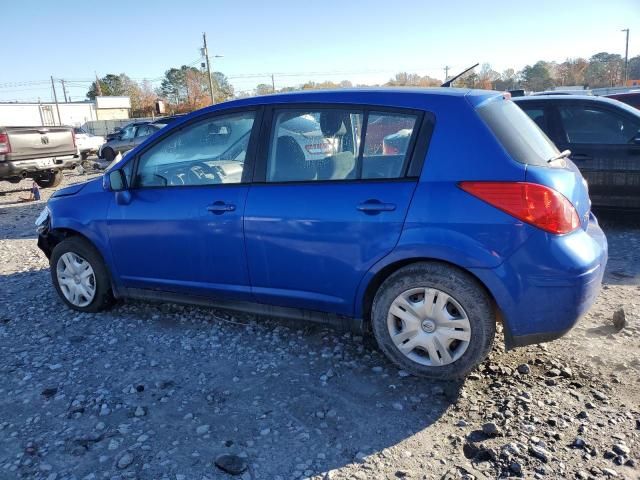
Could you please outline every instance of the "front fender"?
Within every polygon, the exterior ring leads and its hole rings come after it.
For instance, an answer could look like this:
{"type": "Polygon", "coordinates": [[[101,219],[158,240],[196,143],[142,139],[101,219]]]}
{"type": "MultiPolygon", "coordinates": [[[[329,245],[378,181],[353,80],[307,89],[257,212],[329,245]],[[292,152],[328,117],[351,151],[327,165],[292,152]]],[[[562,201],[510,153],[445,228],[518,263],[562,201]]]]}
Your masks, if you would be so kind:
{"type": "Polygon", "coordinates": [[[75,232],[87,238],[94,246],[102,256],[109,270],[112,271],[113,261],[108,239],[107,225],[106,221],[109,203],[113,197],[113,193],[102,190],[101,179],[96,179],[84,185],[83,189],[74,195],[52,197],[48,203],[50,214],[49,231],[66,230],[75,232]]]}

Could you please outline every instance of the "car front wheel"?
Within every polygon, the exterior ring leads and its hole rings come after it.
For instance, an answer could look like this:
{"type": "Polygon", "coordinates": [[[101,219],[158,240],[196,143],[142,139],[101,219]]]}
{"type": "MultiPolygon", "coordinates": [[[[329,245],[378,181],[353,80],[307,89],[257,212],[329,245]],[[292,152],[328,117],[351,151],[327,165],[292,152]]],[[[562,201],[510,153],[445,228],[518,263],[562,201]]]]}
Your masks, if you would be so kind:
{"type": "Polygon", "coordinates": [[[491,300],[485,290],[474,277],[454,267],[445,264],[424,262],[413,264],[400,269],[383,282],[374,299],[372,307],[372,325],[374,334],[380,348],[397,366],[415,375],[439,379],[461,378],[487,357],[491,349],[495,333],[496,318],[491,300]]]}
{"type": "Polygon", "coordinates": [[[115,159],[116,155],[116,154],[113,149],[109,148],[105,148],[102,152],[102,158],[106,161],[110,163],[115,159]]]}
{"type": "Polygon", "coordinates": [[[88,241],[79,237],[68,237],[55,246],[52,252],[50,260],[50,267],[53,284],[61,299],[72,309],[84,312],[96,312],[107,309],[114,302],[109,274],[100,254],[88,241]]]}

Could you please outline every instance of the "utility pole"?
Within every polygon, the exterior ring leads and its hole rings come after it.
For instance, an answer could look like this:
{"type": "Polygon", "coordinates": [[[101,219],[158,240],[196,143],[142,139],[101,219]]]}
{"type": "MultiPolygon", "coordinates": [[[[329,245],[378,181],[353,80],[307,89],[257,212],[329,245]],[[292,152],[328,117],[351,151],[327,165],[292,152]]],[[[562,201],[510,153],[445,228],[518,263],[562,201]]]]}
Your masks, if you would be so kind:
{"type": "Polygon", "coordinates": [[[62,125],[59,107],[55,86],[54,79],[52,75],[51,77],[51,82],[54,100],[56,107],[57,114],[58,118],[58,125],[62,125]]]}
{"type": "Polygon", "coordinates": [[[211,101],[211,105],[215,104],[215,98],[214,94],[212,76],[211,77],[210,63],[207,46],[206,33],[203,33],[203,55],[205,56],[207,72],[210,91],[211,101]]]}
{"type": "Polygon", "coordinates": [[[60,81],[62,86],[63,94],[65,102],[66,103],[68,103],[67,93],[65,85],[65,82],[62,78],[60,81]]]}
{"type": "Polygon", "coordinates": [[[275,85],[274,74],[271,74],[272,86],[272,93],[275,93],[275,85]]]}
{"type": "Polygon", "coordinates": [[[96,90],[97,96],[102,96],[102,92],[100,82],[97,75],[97,72],[94,72],[96,80],[96,90]]]}
{"type": "Polygon", "coordinates": [[[448,73],[448,72],[450,68],[449,66],[445,66],[444,68],[445,74],[445,82],[447,81],[449,76],[448,73]]]}
{"type": "Polygon", "coordinates": [[[628,79],[628,56],[629,34],[629,30],[628,28],[626,29],[622,29],[621,31],[626,33],[625,57],[624,72],[624,81],[623,86],[626,86],[628,79]]]}

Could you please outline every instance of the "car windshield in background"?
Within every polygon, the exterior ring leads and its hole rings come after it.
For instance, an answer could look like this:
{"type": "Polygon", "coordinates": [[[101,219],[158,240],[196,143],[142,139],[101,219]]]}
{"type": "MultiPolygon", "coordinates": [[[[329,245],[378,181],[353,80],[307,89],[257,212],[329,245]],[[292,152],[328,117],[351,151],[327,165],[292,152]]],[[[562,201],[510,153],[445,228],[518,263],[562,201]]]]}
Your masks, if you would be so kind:
{"type": "Polygon", "coordinates": [[[513,159],[523,164],[540,165],[547,165],[549,160],[558,156],[560,152],[546,135],[525,112],[511,101],[496,97],[477,108],[478,113],[513,159]]]}

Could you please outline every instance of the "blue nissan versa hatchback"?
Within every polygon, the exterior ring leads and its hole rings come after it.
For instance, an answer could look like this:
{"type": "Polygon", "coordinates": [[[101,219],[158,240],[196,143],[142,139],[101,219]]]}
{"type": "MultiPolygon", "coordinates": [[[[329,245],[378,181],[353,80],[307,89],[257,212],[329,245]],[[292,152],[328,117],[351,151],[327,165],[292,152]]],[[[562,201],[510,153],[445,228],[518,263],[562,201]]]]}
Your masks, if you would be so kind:
{"type": "Polygon", "coordinates": [[[122,297],[221,306],[275,315],[353,325],[373,332],[381,349],[399,368],[436,379],[464,376],[489,353],[498,321],[503,321],[507,348],[552,340],[566,333],[596,299],[607,259],[607,242],[590,208],[587,185],[577,168],[507,96],[498,92],[446,89],[381,89],[320,91],[251,98],[216,105],[190,114],[150,137],[110,168],[103,177],[57,190],[37,221],[38,244],[50,260],[53,285],[65,304],[84,313],[103,310],[122,297]]]}

